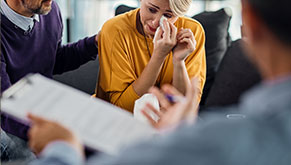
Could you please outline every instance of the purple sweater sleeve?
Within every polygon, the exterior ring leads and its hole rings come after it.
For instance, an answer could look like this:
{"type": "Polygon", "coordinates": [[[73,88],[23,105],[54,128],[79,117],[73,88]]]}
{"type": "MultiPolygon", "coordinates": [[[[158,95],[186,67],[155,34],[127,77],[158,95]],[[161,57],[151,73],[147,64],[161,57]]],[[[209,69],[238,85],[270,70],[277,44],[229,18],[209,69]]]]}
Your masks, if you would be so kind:
{"type": "Polygon", "coordinates": [[[98,51],[97,47],[95,43],[95,34],[94,36],[80,40],[77,42],[65,45],[61,45],[61,40],[58,44],[58,48],[56,56],[56,60],[53,74],[59,74],[68,71],[76,69],[81,65],[91,60],[95,59],[98,53],[98,51]]]}
{"type": "Polygon", "coordinates": [[[2,51],[1,54],[1,58],[0,56],[1,60],[1,65],[0,63],[1,69],[1,85],[0,83],[1,89],[1,93],[5,90],[11,86],[10,78],[9,77],[6,71],[6,63],[2,55],[2,51]]]}
{"type": "MultiPolygon", "coordinates": [[[[96,35],[95,35],[91,37],[87,37],[74,43],[71,43],[66,45],[62,45],[62,40],[59,40],[56,55],[55,65],[54,67],[53,74],[60,74],[64,72],[76,69],[83,64],[91,60],[95,60],[98,53],[98,49],[95,40],[96,35]]],[[[56,8],[56,12],[58,16],[58,22],[60,25],[62,30],[63,28],[63,23],[62,18],[59,7],[58,7],[57,3],[54,3],[54,4],[56,8]]]]}

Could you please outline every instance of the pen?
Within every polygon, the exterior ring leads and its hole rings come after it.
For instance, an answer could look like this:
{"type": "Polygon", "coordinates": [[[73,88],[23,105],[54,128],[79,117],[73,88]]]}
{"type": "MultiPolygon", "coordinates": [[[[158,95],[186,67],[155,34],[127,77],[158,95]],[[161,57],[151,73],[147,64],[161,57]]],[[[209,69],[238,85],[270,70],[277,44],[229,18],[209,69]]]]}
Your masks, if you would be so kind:
{"type": "Polygon", "coordinates": [[[181,96],[176,96],[168,94],[165,95],[165,96],[169,102],[174,103],[180,102],[185,100],[185,97],[181,96]]]}

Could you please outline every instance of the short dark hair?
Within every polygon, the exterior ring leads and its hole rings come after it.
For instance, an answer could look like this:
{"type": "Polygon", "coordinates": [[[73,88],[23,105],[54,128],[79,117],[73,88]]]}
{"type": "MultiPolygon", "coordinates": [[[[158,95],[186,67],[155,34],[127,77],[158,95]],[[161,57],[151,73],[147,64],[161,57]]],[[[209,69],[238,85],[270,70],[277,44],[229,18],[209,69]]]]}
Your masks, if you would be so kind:
{"type": "Polygon", "coordinates": [[[290,11],[291,4],[291,0],[247,0],[254,10],[258,15],[275,35],[282,41],[289,45],[290,43],[291,45],[291,9],[290,11]]]}

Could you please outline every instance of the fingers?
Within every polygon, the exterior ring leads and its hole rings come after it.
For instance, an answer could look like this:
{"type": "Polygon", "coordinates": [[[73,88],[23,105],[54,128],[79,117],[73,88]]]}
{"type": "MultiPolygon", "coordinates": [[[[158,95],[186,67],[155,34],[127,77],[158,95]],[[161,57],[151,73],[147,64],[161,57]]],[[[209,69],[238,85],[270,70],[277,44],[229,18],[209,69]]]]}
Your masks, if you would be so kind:
{"type": "Polygon", "coordinates": [[[146,104],[146,106],[148,109],[149,110],[152,112],[159,118],[162,116],[162,113],[156,109],[153,105],[149,104],[146,104]]]}
{"type": "Polygon", "coordinates": [[[179,92],[176,88],[171,85],[167,84],[166,84],[162,86],[162,91],[167,94],[169,94],[175,96],[183,96],[183,94],[179,92]]]}
{"type": "Polygon", "coordinates": [[[180,42],[185,38],[189,38],[192,42],[195,48],[196,46],[196,42],[193,32],[189,29],[182,29],[184,28],[180,29],[180,30],[177,35],[177,41],[180,42]]]}
{"type": "Polygon", "coordinates": [[[172,24],[168,24],[170,25],[171,33],[170,39],[174,41],[176,41],[177,33],[177,28],[172,24]]]}
{"type": "Polygon", "coordinates": [[[177,29],[174,25],[174,24],[167,22],[169,21],[164,20],[163,22],[164,30],[164,35],[163,35],[165,39],[170,40],[168,41],[176,42],[177,33],[177,29]]]}
{"type": "Polygon", "coordinates": [[[43,118],[32,114],[33,113],[28,113],[27,117],[35,124],[41,124],[46,122],[49,121],[43,118]]]}
{"type": "Polygon", "coordinates": [[[149,92],[155,95],[157,98],[161,106],[162,107],[166,109],[167,109],[171,104],[167,99],[163,93],[157,88],[155,87],[151,87],[153,88],[150,88],[149,92]]]}
{"type": "Polygon", "coordinates": [[[157,127],[157,124],[155,120],[148,114],[147,110],[144,109],[141,111],[142,113],[147,119],[151,125],[155,128],[157,127]]]}
{"type": "Polygon", "coordinates": [[[146,104],[145,109],[142,110],[142,113],[147,119],[154,128],[158,128],[159,126],[159,122],[162,117],[163,117],[163,113],[162,113],[156,109],[155,108],[155,107],[150,104],[146,104]],[[152,116],[155,115],[155,117],[152,116]]]}
{"type": "Polygon", "coordinates": [[[185,29],[181,28],[177,35],[177,40],[181,40],[183,38],[188,38],[195,39],[193,33],[190,29],[185,29]]]}
{"type": "Polygon", "coordinates": [[[156,125],[156,121],[154,121],[150,115],[144,110],[142,110],[142,114],[146,117],[150,124],[155,128],[158,127],[156,125]]]}
{"type": "Polygon", "coordinates": [[[163,108],[165,107],[160,107],[160,109],[159,109],[162,114],[168,111],[166,110],[168,109],[163,108]]]}
{"type": "Polygon", "coordinates": [[[38,154],[39,152],[39,150],[36,144],[37,133],[39,129],[39,126],[37,125],[35,125],[29,129],[28,134],[29,142],[28,144],[30,148],[31,148],[34,153],[38,154]]]}
{"type": "Polygon", "coordinates": [[[187,43],[193,45],[194,45],[194,44],[190,38],[184,38],[180,40],[179,43],[187,43]]]}
{"type": "Polygon", "coordinates": [[[161,39],[162,37],[163,30],[159,27],[158,27],[155,33],[155,35],[153,41],[155,42],[157,40],[161,39]]]}
{"type": "Polygon", "coordinates": [[[33,136],[36,128],[35,127],[34,125],[33,127],[31,127],[28,131],[27,136],[28,134],[29,139],[33,139],[35,137],[33,136]]]}
{"type": "Polygon", "coordinates": [[[180,40],[179,43],[187,43],[189,46],[189,50],[191,50],[191,52],[195,50],[196,44],[194,41],[189,38],[184,38],[180,40]]]}
{"type": "Polygon", "coordinates": [[[171,23],[167,22],[169,21],[163,20],[164,33],[164,37],[167,39],[169,39],[171,35],[171,29],[169,24],[171,23]]]}
{"type": "Polygon", "coordinates": [[[183,39],[184,38],[188,38],[192,40],[194,38],[193,34],[189,33],[182,33],[184,34],[180,34],[179,38],[177,35],[177,40],[179,41],[183,39]]]}

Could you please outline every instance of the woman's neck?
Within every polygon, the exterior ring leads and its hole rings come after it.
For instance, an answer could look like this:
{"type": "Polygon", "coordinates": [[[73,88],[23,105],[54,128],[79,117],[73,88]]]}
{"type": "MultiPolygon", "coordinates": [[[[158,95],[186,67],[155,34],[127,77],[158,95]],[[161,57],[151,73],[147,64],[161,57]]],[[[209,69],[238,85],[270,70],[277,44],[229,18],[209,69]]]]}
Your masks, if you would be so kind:
{"type": "Polygon", "coordinates": [[[136,27],[139,33],[143,35],[145,35],[144,31],[143,26],[140,19],[140,11],[137,12],[136,21],[136,27]]]}

